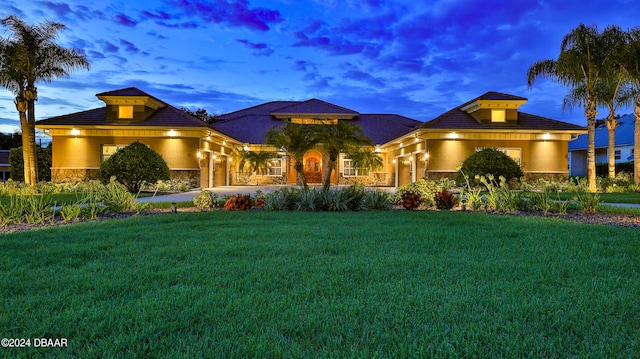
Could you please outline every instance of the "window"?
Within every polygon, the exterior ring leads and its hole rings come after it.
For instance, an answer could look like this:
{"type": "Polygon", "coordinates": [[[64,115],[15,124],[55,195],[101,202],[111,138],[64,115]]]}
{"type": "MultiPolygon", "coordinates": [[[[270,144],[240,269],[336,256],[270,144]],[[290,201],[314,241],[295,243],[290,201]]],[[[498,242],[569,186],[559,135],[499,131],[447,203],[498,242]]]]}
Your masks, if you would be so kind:
{"type": "Polygon", "coordinates": [[[337,119],[320,119],[300,118],[292,118],[291,121],[292,123],[301,124],[305,124],[318,125],[322,124],[324,125],[335,124],[339,123],[337,119]]]}
{"type": "Polygon", "coordinates": [[[10,178],[10,171],[6,170],[2,170],[1,172],[0,170],[0,181],[5,182],[10,178]]]}
{"type": "Polygon", "coordinates": [[[499,110],[491,110],[491,122],[506,122],[506,110],[502,109],[497,109],[499,110]]]}
{"type": "Polygon", "coordinates": [[[359,168],[353,167],[353,160],[351,159],[344,159],[343,162],[343,174],[345,177],[360,176],[367,176],[370,174],[370,170],[366,168],[359,168]]]}
{"type": "Polygon", "coordinates": [[[102,145],[102,158],[101,163],[105,161],[114,154],[120,149],[126,147],[125,145],[102,145]]]}
{"type": "Polygon", "coordinates": [[[620,160],[621,158],[621,150],[615,150],[614,152],[614,156],[615,160],[620,160]]]}
{"type": "MultiPolygon", "coordinates": [[[[521,162],[522,151],[521,148],[497,148],[495,149],[504,153],[510,157],[520,166],[522,165],[521,162]]],[[[485,148],[486,147],[476,147],[476,152],[478,152],[485,148]]]]}
{"type": "Polygon", "coordinates": [[[282,174],[282,158],[271,158],[268,163],[269,167],[268,174],[270,176],[281,176],[282,174]]]}
{"type": "Polygon", "coordinates": [[[118,118],[121,119],[133,119],[133,106],[124,106],[120,105],[122,106],[118,106],[118,118]]]}

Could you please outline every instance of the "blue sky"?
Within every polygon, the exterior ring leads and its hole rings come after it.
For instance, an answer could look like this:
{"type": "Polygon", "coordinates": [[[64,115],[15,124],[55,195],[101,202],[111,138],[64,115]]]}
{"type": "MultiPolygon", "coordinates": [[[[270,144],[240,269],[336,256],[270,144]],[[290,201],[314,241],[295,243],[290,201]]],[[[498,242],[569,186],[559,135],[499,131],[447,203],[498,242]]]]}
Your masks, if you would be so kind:
{"type": "MultiPolygon", "coordinates": [[[[302,100],[318,98],[364,113],[394,113],[425,121],[490,90],[526,97],[530,101],[520,110],[538,115],[584,125],[582,109],[562,110],[562,102],[566,89],[547,80],[538,80],[530,90],[526,82],[526,70],[537,60],[557,57],[562,37],[580,23],[595,24],[602,30],[611,23],[626,29],[640,25],[640,7],[635,0],[588,1],[578,0],[542,0],[494,1],[464,0],[418,1],[345,0],[275,1],[229,0],[43,1],[3,0],[0,17],[16,14],[31,23],[49,19],[65,24],[68,28],[60,33],[59,44],[85,51],[92,69],[74,71],[69,78],[38,84],[39,100],[36,105],[36,117],[40,119],[104,106],[95,93],[135,86],[177,107],[204,108],[210,113],[222,114],[273,100],[302,100]]],[[[18,124],[12,93],[0,88],[0,131],[12,133],[18,124]]],[[[606,111],[602,108],[598,117],[604,117],[606,111]]]]}

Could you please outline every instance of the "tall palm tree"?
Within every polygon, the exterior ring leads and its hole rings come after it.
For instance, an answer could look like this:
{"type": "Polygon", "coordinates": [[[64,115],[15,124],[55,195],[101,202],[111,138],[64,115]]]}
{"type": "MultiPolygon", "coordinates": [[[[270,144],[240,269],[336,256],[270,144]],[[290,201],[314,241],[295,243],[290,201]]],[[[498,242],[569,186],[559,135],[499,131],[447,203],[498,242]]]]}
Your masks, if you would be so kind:
{"type": "MultiPolygon", "coordinates": [[[[26,78],[21,73],[16,63],[19,62],[19,48],[17,44],[0,37],[0,85],[14,93],[15,97],[14,103],[19,114],[19,118],[21,127],[25,128],[27,121],[27,112],[28,102],[26,98],[26,78]]],[[[25,169],[31,166],[31,162],[32,158],[28,157],[24,157],[24,165],[25,169]]],[[[21,136],[22,145],[24,150],[26,140],[25,136],[21,136]]]]}
{"type": "Polygon", "coordinates": [[[27,24],[20,17],[13,15],[2,20],[2,25],[11,32],[11,37],[2,41],[15,49],[14,56],[11,62],[11,73],[19,75],[19,82],[25,85],[23,90],[18,89],[14,86],[4,86],[16,93],[16,104],[26,101],[26,118],[23,120],[21,115],[21,127],[23,135],[23,147],[25,162],[25,183],[35,186],[37,179],[35,148],[35,102],[38,98],[36,83],[42,81],[49,82],[57,78],[67,77],[70,71],[79,68],[89,69],[89,64],[85,55],[73,49],[62,47],[55,42],[59,31],[64,30],[65,26],[60,23],[47,21],[34,25],[27,24]]]}
{"type": "Polygon", "coordinates": [[[633,93],[631,88],[626,81],[622,70],[619,67],[617,72],[611,74],[611,77],[608,76],[598,87],[596,91],[599,103],[608,109],[608,115],[605,122],[608,130],[608,177],[615,178],[615,130],[618,125],[616,117],[616,111],[619,106],[624,105],[630,105],[633,101],[633,93]]]}
{"type": "Polygon", "coordinates": [[[634,181],[636,186],[640,186],[640,162],[638,158],[640,150],[640,27],[636,27],[628,30],[626,34],[625,49],[625,53],[623,65],[628,80],[635,94],[634,105],[635,124],[634,137],[634,181]]]}
{"type": "Polygon", "coordinates": [[[529,69],[527,74],[528,84],[530,88],[538,77],[546,77],[566,86],[570,89],[564,100],[564,107],[570,107],[582,104],[587,121],[588,137],[587,163],[589,190],[596,191],[595,153],[595,119],[597,115],[597,97],[596,88],[601,80],[606,67],[611,65],[611,57],[615,49],[607,44],[608,37],[600,34],[596,26],[580,24],[562,39],[560,55],[557,60],[544,60],[534,63],[529,69]]]}
{"type": "Polygon", "coordinates": [[[334,125],[317,125],[318,141],[321,145],[321,151],[328,157],[328,169],[324,175],[323,184],[323,190],[328,191],[330,187],[330,182],[332,173],[335,168],[340,153],[352,151],[354,147],[359,147],[363,145],[373,145],[372,141],[367,137],[362,134],[362,128],[359,126],[346,121],[340,121],[334,125]]]}
{"type": "Polygon", "coordinates": [[[304,189],[308,189],[307,179],[304,173],[304,157],[305,153],[315,147],[318,141],[313,126],[298,124],[287,121],[284,126],[271,128],[267,133],[265,143],[272,145],[279,149],[283,149],[294,159],[294,168],[301,183],[304,189]]]}
{"type": "Polygon", "coordinates": [[[606,121],[608,132],[608,175],[611,179],[615,177],[615,130],[618,125],[617,120],[615,116],[616,110],[620,105],[627,105],[632,102],[633,94],[627,80],[622,66],[622,62],[624,58],[624,41],[625,33],[621,28],[612,25],[606,28],[602,34],[602,39],[603,45],[613,49],[610,59],[604,68],[602,79],[596,88],[596,92],[599,103],[605,106],[609,112],[606,121]]]}

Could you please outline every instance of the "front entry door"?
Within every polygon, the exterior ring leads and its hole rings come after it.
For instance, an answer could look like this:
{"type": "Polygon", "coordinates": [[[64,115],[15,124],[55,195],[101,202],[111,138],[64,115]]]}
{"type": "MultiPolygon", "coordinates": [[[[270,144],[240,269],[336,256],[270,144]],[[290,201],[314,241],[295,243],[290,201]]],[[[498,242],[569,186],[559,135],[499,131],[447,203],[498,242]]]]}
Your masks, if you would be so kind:
{"type": "Polygon", "coordinates": [[[321,160],[316,157],[309,157],[306,161],[304,168],[306,178],[308,183],[322,183],[322,169],[321,160]]]}

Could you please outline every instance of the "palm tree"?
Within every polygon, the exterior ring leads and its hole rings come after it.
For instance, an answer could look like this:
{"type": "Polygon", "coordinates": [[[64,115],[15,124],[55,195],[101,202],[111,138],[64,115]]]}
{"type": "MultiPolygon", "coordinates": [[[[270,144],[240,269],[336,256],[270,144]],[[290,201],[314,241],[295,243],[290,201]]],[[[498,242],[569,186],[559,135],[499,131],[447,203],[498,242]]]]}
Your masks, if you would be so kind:
{"type": "Polygon", "coordinates": [[[627,105],[633,103],[633,93],[629,85],[625,82],[624,73],[618,68],[617,72],[611,74],[611,77],[608,76],[598,87],[596,91],[598,98],[598,102],[606,107],[609,111],[605,122],[608,130],[608,177],[615,178],[615,130],[618,124],[616,117],[616,110],[621,105],[627,105]]]}
{"type": "Polygon", "coordinates": [[[16,76],[17,83],[5,87],[14,92],[16,96],[16,104],[20,113],[25,100],[26,102],[26,117],[21,116],[21,127],[23,135],[23,147],[25,162],[25,183],[35,186],[37,179],[35,148],[35,101],[37,101],[37,89],[35,84],[42,81],[49,82],[54,79],[68,76],[70,71],[79,68],[89,69],[89,64],[85,55],[73,49],[63,48],[56,43],[58,32],[65,29],[64,25],[60,23],[47,21],[34,25],[27,24],[19,17],[13,15],[2,20],[2,24],[11,32],[11,37],[3,40],[3,49],[13,49],[9,68],[2,70],[8,72],[10,77],[16,76]]]}
{"type": "Polygon", "coordinates": [[[353,166],[356,168],[363,168],[371,170],[376,170],[382,168],[384,163],[382,157],[377,153],[373,150],[368,148],[360,149],[362,148],[357,148],[356,150],[348,153],[353,162],[353,166]]]}
{"type": "Polygon", "coordinates": [[[607,66],[605,66],[601,82],[597,85],[596,92],[599,103],[605,106],[609,112],[606,122],[608,133],[608,175],[611,179],[615,177],[615,130],[618,125],[615,115],[616,109],[621,105],[627,105],[631,103],[633,98],[633,94],[627,80],[622,66],[622,62],[624,58],[624,38],[625,34],[623,30],[616,26],[608,26],[602,34],[603,45],[612,48],[613,52],[607,66]]]}
{"type": "MultiPolygon", "coordinates": [[[[544,60],[534,63],[529,69],[527,74],[528,84],[530,88],[538,77],[544,77],[549,78],[569,88],[569,93],[565,96],[563,107],[572,107],[582,104],[587,121],[588,137],[587,163],[589,190],[596,191],[595,153],[595,119],[597,115],[597,94],[596,89],[605,74],[606,68],[612,64],[612,56],[615,50],[607,41],[610,37],[600,34],[595,25],[588,26],[581,24],[562,39],[560,55],[557,60],[544,60]]],[[[609,26],[605,32],[611,31],[609,26]]]]}
{"type": "Polygon", "coordinates": [[[345,121],[340,121],[334,125],[317,125],[318,141],[321,145],[321,151],[328,157],[328,169],[323,180],[323,191],[328,191],[330,187],[330,181],[332,173],[335,168],[340,153],[353,151],[353,149],[364,145],[373,145],[372,141],[367,137],[362,134],[362,127],[345,121]]]}
{"type": "Polygon", "coordinates": [[[623,65],[626,75],[635,95],[634,104],[635,125],[634,136],[634,181],[636,186],[640,186],[640,162],[638,159],[640,148],[640,26],[627,30],[624,49],[625,53],[623,65]]]}
{"type": "Polygon", "coordinates": [[[297,124],[287,121],[283,127],[275,127],[270,129],[267,134],[265,143],[272,145],[287,152],[294,159],[294,168],[304,189],[307,190],[308,186],[304,170],[304,154],[316,146],[318,140],[313,128],[311,125],[307,125],[297,124]]]}

